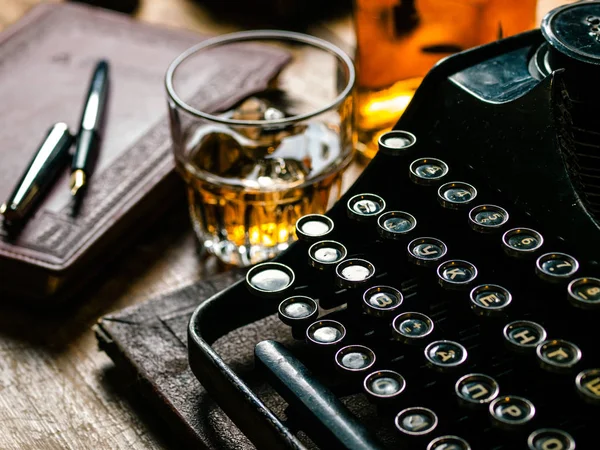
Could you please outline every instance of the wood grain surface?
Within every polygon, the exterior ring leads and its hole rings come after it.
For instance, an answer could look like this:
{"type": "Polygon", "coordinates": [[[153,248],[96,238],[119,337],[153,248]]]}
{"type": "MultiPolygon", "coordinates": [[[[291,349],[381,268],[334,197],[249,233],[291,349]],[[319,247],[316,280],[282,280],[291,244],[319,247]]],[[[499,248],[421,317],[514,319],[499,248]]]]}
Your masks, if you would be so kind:
{"type": "MultiPolygon", "coordinates": [[[[103,273],[78,301],[77,305],[51,313],[39,313],[4,307],[0,308],[0,449],[88,449],[149,449],[178,448],[177,441],[128,386],[123,386],[109,358],[97,350],[96,341],[91,328],[100,316],[157,295],[171,291],[215,273],[220,269],[214,260],[204,260],[199,257],[189,223],[182,190],[180,203],[162,220],[141,236],[129,252],[109,267],[103,269],[103,273]]],[[[142,0],[135,16],[141,20],[210,33],[221,33],[235,30],[237,26],[216,21],[196,2],[184,0],[142,0]]],[[[0,0],[0,29],[15,21],[40,0],[0,0]]],[[[324,32],[330,39],[351,46],[354,39],[348,18],[329,22],[324,32]]],[[[547,8],[550,2],[545,0],[542,8],[547,8]]]]}

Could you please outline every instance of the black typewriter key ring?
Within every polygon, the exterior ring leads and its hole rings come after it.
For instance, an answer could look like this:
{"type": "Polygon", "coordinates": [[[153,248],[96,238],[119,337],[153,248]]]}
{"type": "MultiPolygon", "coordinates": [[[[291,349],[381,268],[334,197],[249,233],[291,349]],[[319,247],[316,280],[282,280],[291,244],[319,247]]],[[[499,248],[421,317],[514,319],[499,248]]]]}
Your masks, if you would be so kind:
{"type": "Polygon", "coordinates": [[[477,191],[475,187],[467,183],[456,181],[443,184],[438,190],[438,201],[444,208],[454,210],[462,210],[468,208],[473,202],[477,196],[477,191]]]}
{"type": "Polygon", "coordinates": [[[412,182],[416,184],[426,186],[437,185],[448,175],[449,169],[448,165],[442,160],[435,158],[419,158],[411,163],[409,167],[409,176],[412,182]]]}
{"type": "Polygon", "coordinates": [[[278,316],[281,321],[292,328],[292,334],[295,339],[305,339],[306,328],[318,318],[318,306],[315,300],[306,296],[293,296],[287,298],[280,303],[278,309],[278,316]]]}
{"type": "Polygon", "coordinates": [[[444,262],[438,266],[437,270],[438,282],[443,288],[451,290],[463,290],[468,288],[476,278],[478,274],[477,268],[470,262],[462,260],[450,260],[444,262]]]}
{"type": "Polygon", "coordinates": [[[399,307],[403,304],[403,295],[399,290],[390,286],[373,286],[365,291],[363,295],[363,309],[369,316],[379,318],[389,318],[395,316],[399,307]]]}
{"type": "Polygon", "coordinates": [[[532,402],[525,398],[519,396],[507,395],[508,396],[499,397],[492,401],[489,406],[489,411],[493,425],[507,430],[518,429],[529,423],[534,418],[536,411],[535,407],[532,402]]]}
{"type": "Polygon", "coordinates": [[[504,233],[502,237],[502,244],[504,252],[511,257],[520,258],[530,258],[540,249],[543,244],[544,240],[541,234],[534,230],[527,228],[513,228],[504,233]]]}
{"type": "Polygon", "coordinates": [[[279,297],[289,289],[295,280],[295,275],[291,268],[283,264],[274,262],[267,262],[256,265],[249,270],[246,275],[246,287],[255,295],[266,298],[274,298],[279,297]]]}
{"type": "Polygon", "coordinates": [[[600,368],[594,368],[592,369],[587,369],[582,371],[576,376],[575,383],[578,394],[586,402],[597,406],[600,405],[600,368]]]}
{"type": "Polygon", "coordinates": [[[427,316],[421,313],[415,312],[405,312],[395,317],[392,323],[392,334],[394,339],[406,344],[413,345],[421,345],[433,331],[434,327],[433,321],[427,316]]]}
{"type": "Polygon", "coordinates": [[[296,221],[295,230],[296,228],[296,234],[299,240],[306,242],[313,243],[322,240],[334,230],[334,223],[328,216],[317,214],[309,214],[301,217],[296,221]]]}
{"type": "Polygon", "coordinates": [[[544,428],[533,431],[529,436],[527,440],[528,450],[575,450],[576,446],[575,441],[570,434],[562,430],[554,428],[544,428]]]}
{"type": "Polygon", "coordinates": [[[382,370],[371,373],[365,377],[363,384],[364,389],[367,395],[368,399],[374,403],[383,405],[396,403],[393,401],[398,398],[404,391],[406,387],[406,382],[403,376],[397,372],[390,370],[382,370]]]}
{"type": "Polygon", "coordinates": [[[448,340],[441,340],[432,342],[425,348],[424,353],[428,367],[440,372],[452,372],[464,364],[467,359],[468,354],[466,348],[457,342],[448,340]]]}
{"type": "Polygon", "coordinates": [[[403,410],[396,415],[395,420],[396,428],[402,433],[409,436],[424,436],[433,432],[438,424],[438,419],[436,414],[430,409],[423,407],[411,407],[403,410]]]}
{"type": "Polygon", "coordinates": [[[463,376],[455,383],[455,393],[459,403],[463,406],[476,409],[481,408],[485,408],[494,400],[499,396],[499,385],[493,378],[487,375],[479,373],[472,373],[463,376]]]}
{"type": "Polygon", "coordinates": [[[512,295],[507,289],[501,286],[493,284],[486,284],[477,286],[470,291],[470,300],[471,308],[475,314],[485,317],[499,317],[504,316],[506,310],[510,305],[512,301],[512,295]]]}
{"type": "Polygon", "coordinates": [[[503,335],[505,343],[511,350],[522,353],[529,353],[534,351],[540,343],[545,341],[547,337],[547,332],[542,326],[535,322],[524,320],[517,320],[506,325],[503,330],[503,335]]]}
{"type": "Polygon", "coordinates": [[[457,436],[451,435],[447,435],[445,436],[441,436],[431,441],[427,446],[427,450],[471,450],[471,446],[469,445],[467,441],[457,436]]]}
{"type": "Polygon", "coordinates": [[[306,331],[306,337],[308,342],[321,349],[329,349],[334,348],[343,341],[346,335],[346,329],[340,322],[332,320],[322,320],[315,322],[308,327],[306,331]]]}
{"type": "Polygon", "coordinates": [[[384,199],[377,195],[369,193],[362,193],[354,196],[348,200],[347,207],[347,214],[349,218],[361,222],[369,222],[373,220],[381,213],[382,213],[386,206],[384,199]]]}
{"type": "Polygon", "coordinates": [[[570,282],[567,288],[568,294],[568,299],[571,304],[579,308],[591,310],[600,309],[600,279],[588,277],[574,279],[570,282]]]}
{"type": "Polygon", "coordinates": [[[347,248],[339,242],[326,240],[317,242],[311,245],[308,251],[309,259],[309,264],[310,266],[320,270],[327,270],[332,269],[339,263],[347,257],[347,248]]]}
{"type": "Polygon", "coordinates": [[[417,222],[414,216],[406,212],[400,211],[389,211],[380,215],[377,220],[377,231],[382,238],[392,240],[403,240],[415,229],[417,222]]]}
{"type": "Polygon", "coordinates": [[[441,240],[430,237],[423,237],[412,240],[407,247],[408,257],[411,262],[418,266],[431,267],[437,266],[440,260],[444,258],[448,250],[446,245],[441,240]]]}
{"type": "Polygon", "coordinates": [[[489,204],[485,204],[477,206],[470,210],[469,215],[469,226],[475,231],[481,233],[495,233],[502,229],[509,219],[509,213],[504,209],[498,206],[489,204]]]}
{"type": "Polygon", "coordinates": [[[364,379],[365,374],[371,370],[376,361],[376,354],[369,348],[362,345],[349,345],[339,349],[335,355],[335,364],[339,372],[354,379],[364,379]]]}
{"type": "Polygon", "coordinates": [[[579,267],[578,261],[572,256],[562,253],[555,252],[557,253],[547,253],[540,256],[536,261],[536,267],[535,271],[539,278],[545,281],[553,283],[558,283],[566,281],[578,271],[579,267]]]}
{"type": "Polygon", "coordinates": [[[381,135],[378,140],[378,150],[384,154],[392,156],[405,156],[412,153],[417,139],[415,135],[407,131],[401,130],[392,130],[381,135]]]}
{"type": "Polygon", "coordinates": [[[339,263],[336,267],[336,285],[343,289],[349,289],[358,287],[363,285],[371,279],[375,273],[375,267],[369,262],[362,259],[355,258],[351,259],[347,259],[339,263]]]}
{"type": "Polygon", "coordinates": [[[568,373],[579,363],[582,357],[582,353],[578,346],[568,341],[559,339],[542,341],[536,348],[536,356],[541,367],[546,370],[557,373],[568,373]]]}

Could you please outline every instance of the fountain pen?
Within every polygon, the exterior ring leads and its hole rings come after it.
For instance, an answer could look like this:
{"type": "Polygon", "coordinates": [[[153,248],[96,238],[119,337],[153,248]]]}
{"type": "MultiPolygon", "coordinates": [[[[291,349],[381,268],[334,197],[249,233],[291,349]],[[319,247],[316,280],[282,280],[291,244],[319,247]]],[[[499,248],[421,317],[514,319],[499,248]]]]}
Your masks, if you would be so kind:
{"type": "Polygon", "coordinates": [[[86,186],[91,173],[93,162],[96,157],[101,138],[103,120],[107,97],[109,77],[109,66],[107,61],[101,60],[96,66],[89,88],[84,107],[76,140],[76,144],[71,167],[70,188],[71,193],[76,199],[86,186]]]}
{"type": "Polygon", "coordinates": [[[50,188],[54,180],[68,162],[69,150],[72,144],[72,137],[65,123],[56,123],[49,130],[12,193],[5,203],[0,206],[0,212],[4,217],[4,225],[16,225],[23,224],[25,220],[33,211],[34,207],[50,188]]]}

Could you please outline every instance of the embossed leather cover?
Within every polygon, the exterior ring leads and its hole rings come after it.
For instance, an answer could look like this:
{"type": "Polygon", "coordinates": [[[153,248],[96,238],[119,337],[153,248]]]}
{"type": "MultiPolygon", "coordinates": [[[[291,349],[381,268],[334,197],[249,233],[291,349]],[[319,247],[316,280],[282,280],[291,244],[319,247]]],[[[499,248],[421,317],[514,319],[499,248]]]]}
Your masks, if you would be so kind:
{"type": "MultiPolygon", "coordinates": [[[[7,198],[50,126],[57,121],[66,122],[75,134],[92,70],[98,59],[106,58],[111,64],[111,80],[105,130],[98,160],[80,211],[73,216],[68,185],[68,167],[17,236],[9,236],[0,225],[0,267],[2,300],[14,296],[48,300],[63,300],[90,276],[99,271],[106,256],[112,256],[130,240],[131,236],[169,206],[184,198],[184,191],[174,170],[164,84],[164,74],[170,62],[185,49],[200,41],[201,36],[188,32],[160,28],[136,22],[124,15],[82,5],[62,4],[46,4],[35,8],[20,22],[0,35],[0,124],[0,203],[7,198]]],[[[182,88],[192,97],[195,106],[215,111],[224,108],[265,85],[288,59],[286,54],[257,48],[252,52],[246,49],[216,58],[203,69],[186,77],[182,88]]]]}

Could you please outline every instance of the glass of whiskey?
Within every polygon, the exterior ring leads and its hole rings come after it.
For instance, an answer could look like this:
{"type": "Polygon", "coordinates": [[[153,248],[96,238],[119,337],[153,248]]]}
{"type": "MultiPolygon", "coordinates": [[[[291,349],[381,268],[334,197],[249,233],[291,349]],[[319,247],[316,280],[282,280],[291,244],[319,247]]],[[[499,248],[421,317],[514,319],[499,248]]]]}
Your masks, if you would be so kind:
{"type": "Polygon", "coordinates": [[[369,159],[375,155],[379,136],[392,128],[405,110],[426,73],[442,58],[458,52],[532,29],[536,26],[536,16],[537,0],[354,0],[354,20],[356,36],[357,99],[357,116],[358,150],[369,159]]]}
{"type": "Polygon", "coordinates": [[[344,176],[353,159],[356,142],[353,110],[355,71],[351,58],[340,49],[326,41],[299,33],[258,30],[228,34],[204,41],[186,51],[173,61],[166,74],[170,125],[176,168],[187,184],[188,200],[193,227],[202,246],[226,264],[248,266],[276,256],[295,240],[295,222],[301,216],[310,213],[324,213],[341,195],[344,176]]]}

